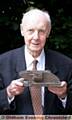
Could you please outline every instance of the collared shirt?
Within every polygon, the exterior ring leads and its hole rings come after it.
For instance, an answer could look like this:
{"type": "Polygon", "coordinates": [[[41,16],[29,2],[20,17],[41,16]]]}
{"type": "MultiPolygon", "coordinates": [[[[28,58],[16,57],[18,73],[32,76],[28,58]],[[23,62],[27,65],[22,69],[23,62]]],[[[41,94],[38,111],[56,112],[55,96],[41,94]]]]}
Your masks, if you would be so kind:
{"type": "MultiPolygon", "coordinates": [[[[37,70],[45,70],[45,56],[44,49],[43,49],[40,55],[41,56],[39,56],[35,59],[38,61],[37,66],[37,70]]],[[[27,70],[32,70],[32,63],[34,60],[34,59],[31,55],[31,53],[30,55],[27,49],[27,46],[25,46],[25,57],[27,70]]]]}

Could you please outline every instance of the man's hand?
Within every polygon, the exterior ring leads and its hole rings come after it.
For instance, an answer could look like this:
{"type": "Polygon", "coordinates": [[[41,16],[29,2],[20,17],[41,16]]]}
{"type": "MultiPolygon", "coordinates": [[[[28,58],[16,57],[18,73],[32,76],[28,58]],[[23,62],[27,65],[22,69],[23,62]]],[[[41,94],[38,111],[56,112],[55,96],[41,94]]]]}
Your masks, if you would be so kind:
{"type": "Polygon", "coordinates": [[[61,99],[66,97],[67,95],[67,83],[64,81],[62,81],[60,87],[54,86],[49,85],[48,88],[49,91],[55,94],[60,98],[61,98],[61,99]]]}
{"type": "Polygon", "coordinates": [[[12,97],[18,95],[22,93],[24,89],[24,85],[23,82],[24,78],[19,78],[21,79],[13,80],[7,88],[6,91],[7,89],[7,94],[10,99],[12,97]]]}

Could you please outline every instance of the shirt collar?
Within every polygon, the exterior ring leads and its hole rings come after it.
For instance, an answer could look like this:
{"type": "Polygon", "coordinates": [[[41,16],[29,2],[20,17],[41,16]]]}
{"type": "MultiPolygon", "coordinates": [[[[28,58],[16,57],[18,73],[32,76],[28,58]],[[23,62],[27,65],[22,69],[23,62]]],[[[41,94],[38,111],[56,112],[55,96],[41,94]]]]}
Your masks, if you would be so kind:
{"type": "MultiPolygon", "coordinates": [[[[25,55],[26,65],[27,67],[31,65],[34,59],[32,55],[28,52],[27,47],[25,44],[25,55]]],[[[45,55],[44,53],[44,49],[43,49],[40,55],[41,56],[39,56],[35,59],[38,60],[39,63],[42,63],[42,61],[45,55]]]]}

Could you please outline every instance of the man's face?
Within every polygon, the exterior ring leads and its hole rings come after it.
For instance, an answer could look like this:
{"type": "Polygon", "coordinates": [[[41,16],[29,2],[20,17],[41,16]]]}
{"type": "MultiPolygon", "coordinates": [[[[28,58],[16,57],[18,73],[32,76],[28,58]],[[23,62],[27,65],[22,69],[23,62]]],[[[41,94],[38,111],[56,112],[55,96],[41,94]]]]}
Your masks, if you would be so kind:
{"type": "Polygon", "coordinates": [[[32,52],[36,52],[40,53],[44,47],[46,40],[48,32],[48,23],[46,19],[45,20],[45,16],[41,15],[36,15],[38,16],[32,15],[28,17],[27,18],[24,24],[23,28],[23,32],[25,43],[26,44],[29,51],[32,52]]]}

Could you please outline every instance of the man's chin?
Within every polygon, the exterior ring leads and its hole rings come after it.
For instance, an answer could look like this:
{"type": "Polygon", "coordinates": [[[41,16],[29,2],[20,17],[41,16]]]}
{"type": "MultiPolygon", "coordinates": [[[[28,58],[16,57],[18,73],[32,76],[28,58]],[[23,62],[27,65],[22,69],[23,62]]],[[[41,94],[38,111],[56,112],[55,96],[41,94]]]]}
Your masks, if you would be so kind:
{"type": "Polygon", "coordinates": [[[39,49],[35,48],[37,49],[33,48],[35,49],[31,49],[31,51],[35,52],[39,52],[41,50],[39,49]]]}

